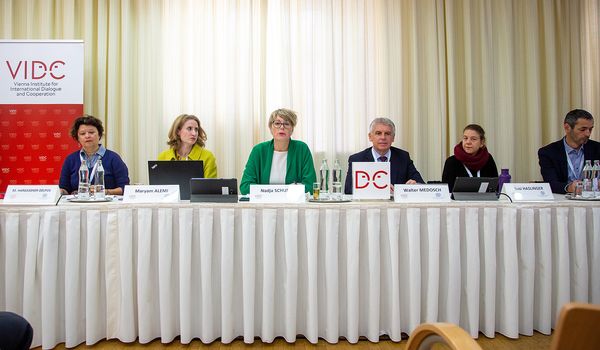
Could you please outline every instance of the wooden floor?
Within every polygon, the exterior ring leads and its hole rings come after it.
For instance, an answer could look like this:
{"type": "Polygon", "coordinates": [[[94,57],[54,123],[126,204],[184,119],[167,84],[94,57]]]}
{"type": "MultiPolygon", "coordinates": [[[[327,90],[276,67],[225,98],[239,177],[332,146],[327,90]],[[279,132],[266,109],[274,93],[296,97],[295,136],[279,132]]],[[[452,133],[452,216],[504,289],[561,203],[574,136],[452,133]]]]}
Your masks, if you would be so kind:
{"type": "MultiPolygon", "coordinates": [[[[405,349],[407,343],[406,339],[399,343],[387,340],[383,340],[378,343],[373,343],[366,340],[359,341],[357,344],[351,344],[346,341],[340,340],[339,344],[330,344],[321,339],[317,344],[312,344],[305,339],[299,339],[294,343],[287,343],[283,338],[277,338],[272,344],[263,343],[258,339],[252,344],[246,344],[241,340],[237,340],[229,344],[223,344],[219,342],[214,342],[210,344],[204,344],[197,340],[192,341],[190,344],[182,344],[177,340],[168,344],[162,344],[159,339],[147,344],[131,343],[122,343],[115,340],[103,341],[91,346],[81,345],[75,348],[80,350],[85,349],[101,350],[114,349],[145,350],[168,349],[195,349],[199,348],[216,350],[219,349],[227,349],[231,350],[242,349],[246,350],[255,349],[313,349],[317,348],[326,349],[350,349],[354,350],[375,349],[385,350],[400,349],[405,349]]],[[[549,349],[552,336],[547,336],[537,332],[532,336],[522,336],[518,339],[511,339],[498,334],[493,338],[487,338],[481,334],[477,341],[484,350],[545,350],[549,349]]],[[[54,349],[66,349],[63,345],[59,345],[54,349]]],[[[447,349],[443,346],[439,346],[438,349],[447,349]]]]}

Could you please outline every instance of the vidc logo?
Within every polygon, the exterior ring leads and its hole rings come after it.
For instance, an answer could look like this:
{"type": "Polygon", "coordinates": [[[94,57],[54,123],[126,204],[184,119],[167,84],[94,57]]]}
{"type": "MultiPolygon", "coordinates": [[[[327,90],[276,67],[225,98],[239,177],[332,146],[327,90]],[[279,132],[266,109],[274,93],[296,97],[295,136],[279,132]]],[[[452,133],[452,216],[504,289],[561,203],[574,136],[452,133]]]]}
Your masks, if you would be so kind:
{"type": "Polygon", "coordinates": [[[20,76],[24,79],[33,79],[35,80],[44,78],[47,74],[52,78],[58,80],[62,79],[66,76],[62,71],[66,63],[63,61],[59,60],[48,63],[38,60],[26,61],[28,60],[22,60],[17,63],[8,61],[5,62],[13,80],[20,76]]]}

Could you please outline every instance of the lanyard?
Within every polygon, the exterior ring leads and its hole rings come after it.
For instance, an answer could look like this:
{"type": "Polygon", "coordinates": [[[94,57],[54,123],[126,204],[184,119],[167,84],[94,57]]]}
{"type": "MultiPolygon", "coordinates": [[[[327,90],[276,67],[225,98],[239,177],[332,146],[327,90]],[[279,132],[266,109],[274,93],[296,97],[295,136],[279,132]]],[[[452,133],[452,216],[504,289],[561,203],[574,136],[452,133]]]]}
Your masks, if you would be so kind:
{"type": "MultiPolygon", "coordinates": [[[[93,179],[97,171],[98,162],[97,160],[102,158],[101,157],[99,154],[98,157],[93,167],[91,173],[90,171],[89,181],[90,185],[93,181],[93,179]]],[[[80,159],[82,163],[84,159],[82,154],[80,152],[80,159]]]]}
{"type": "Polygon", "coordinates": [[[581,172],[585,161],[585,157],[584,156],[582,157],[581,158],[579,169],[580,169],[579,174],[576,173],[573,166],[571,159],[567,150],[565,148],[565,152],[567,157],[568,166],[575,177],[574,181],[581,178],[581,172]]]}
{"type": "MultiPolygon", "coordinates": [[[[463,165],[469,176],[469,177],[473,177],[473,175],[470,170],[466,167],[467,166],[463,164],[463,165]]],[[[477,177],[480,177],[480,170],[478,170],[477,173],[477,177]]]]}

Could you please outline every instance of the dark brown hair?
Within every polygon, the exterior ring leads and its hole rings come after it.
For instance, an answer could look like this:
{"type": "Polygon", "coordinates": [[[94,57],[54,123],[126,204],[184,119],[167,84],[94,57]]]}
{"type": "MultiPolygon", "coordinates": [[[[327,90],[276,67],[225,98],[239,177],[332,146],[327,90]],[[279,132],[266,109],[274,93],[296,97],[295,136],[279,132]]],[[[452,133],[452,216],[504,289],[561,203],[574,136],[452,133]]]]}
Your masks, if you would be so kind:
{"type": "Polygon", "coordinates": [[[73,124],[71,128],[70,133],[71,137],[76,141],[78,141],[78,130],[81,125],[85,125],[94,126],[97,130],[100,138],[102,138],[104,130],[101,120],[93,116],[89,115],[84,115],[74,120],[73,124]]]}
{"type": "Polygon", "coordinates": [[[483,128],[480,125],[476,124],[468,124],[463,130],[463,134],[466,130],[470,130],[474,131],[479,134],[480,138],[482,142],[485,142],[485,132],[483,128]]]}

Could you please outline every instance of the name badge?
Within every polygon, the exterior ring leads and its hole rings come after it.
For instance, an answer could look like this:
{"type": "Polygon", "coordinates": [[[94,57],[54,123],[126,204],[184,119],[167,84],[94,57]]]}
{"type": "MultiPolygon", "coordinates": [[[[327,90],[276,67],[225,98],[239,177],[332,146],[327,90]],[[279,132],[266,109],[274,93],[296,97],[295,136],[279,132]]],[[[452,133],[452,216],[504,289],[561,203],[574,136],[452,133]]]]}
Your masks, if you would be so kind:
{"type": "Polygon", "coordinates": [[[3,202],[3,204],[37,205],[56,205],[61,195],[58,185],[8,185],[3,202]]]}
{"type": "Polygon", "coordinates": [[[408,203],[431,202],[451,202],[449,190],[447,184],[415,184],[411,185],[403,184],[396,184],[394,187],[394,201],[398,203],[408,203]]]}
{"type": "Polygon", "coordinates": [[[124,190],[123,203],[177,203],[180,199],[180,192],[179,185],[127,185],[124,190]]]}
{"type": "Polygon", "coordinates": [[[502,188],[502,193],[506,194],[514,201],[542,201],[555,200],[551,189],[549,183],[505,183],[502,188]]]}
{"type": "Polygon", "coordinates": [[[389,199],[391,191],[390,188],[390,162],[352,162],[352,173],[353,193],[352,198],[356,200],[373,199],[389,199]]]}
{"type": "Polygon", "coordinates": [[[249,201],[255,203],[304,203],[306,200],[305,191],[305,185],[294,184],[292,185],[250,185],[249,201]]]}

